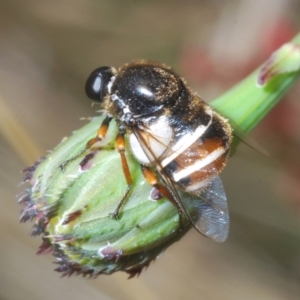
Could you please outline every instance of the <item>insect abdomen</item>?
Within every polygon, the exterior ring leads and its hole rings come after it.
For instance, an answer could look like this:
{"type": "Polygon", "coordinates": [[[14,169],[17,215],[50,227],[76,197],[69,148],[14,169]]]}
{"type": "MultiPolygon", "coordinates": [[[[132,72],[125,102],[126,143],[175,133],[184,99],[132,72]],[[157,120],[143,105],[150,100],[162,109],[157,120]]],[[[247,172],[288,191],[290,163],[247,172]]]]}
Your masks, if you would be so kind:
{"type": "Polygon", "coordinates": [[[168,175],[179,187],[188,192],[194,193],[196,194],[204,187],[215,177],[220,173],[226,164],[228,158],[231,139],[231,129],[225,120],[214,113],[211,125],[206,129],[205,133],[181,153],[174,158],[169,164],[163,168],[168,175]]]}

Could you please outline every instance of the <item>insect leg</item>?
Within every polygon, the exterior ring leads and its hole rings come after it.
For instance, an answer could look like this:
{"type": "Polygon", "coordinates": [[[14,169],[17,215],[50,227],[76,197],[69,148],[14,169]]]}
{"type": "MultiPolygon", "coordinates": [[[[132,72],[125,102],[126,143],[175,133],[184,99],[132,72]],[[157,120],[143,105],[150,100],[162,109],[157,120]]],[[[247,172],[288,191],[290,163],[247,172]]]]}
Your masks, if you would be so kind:
{"type": "Polygon", "coordinates": [[[109,124],[112,119],[112,117],[108,116],[106,116],[98,130],[97,133],[96,137],[93,138],[88,141],[84,149],[79,152],[79,153],[67,160],[63,162],[60,166],[61,170],[64,171],[66,166],[72,161],[79,157],[87,151],[92,149],[94,144],[104,139],[107,133],[109,126],[109,124]]]}
{"type": "Polygon", "coordinates": [[[108,116],[106,116],[98,130],[97,133],[96,137],[93,138],[88,141],[86,145],[85,150],[89,150],[92,149],[93,145],[98,142],[103,140],[105,138],[108,131],[110,121],[112,120],[112,117],[108,116]]]}
{"type": "Polygon", "coordinates": [[[182,230],[183,229],[182,216],[184,212],[183,212],[181,208],[178,204],[171,192],[164,186],[160,184],[155,173],[148,167],[144,165],[141,165],[143,176],[144,174],[144,177],[149,184],[158,190],[160,194],[164,196],[177,208],[179,216],[179,222],[180,230],[182,230]]]}
{"type": "Polygon", "coordinates": [[[132,179],[128,164],[127,159],[125,155],[125,141],[124,136],[126,131],[123,127],[119,127],[119,133],[116,139],[115,143],[115,147],[119,153],[120,155],[123,172],[127,184],[127,188],[125,194],[119,203],[116,209],[111,215],[114,219],[118,218],[118,215],[120,210],[124,203],[127,199],[132,186],[132,179]]]}

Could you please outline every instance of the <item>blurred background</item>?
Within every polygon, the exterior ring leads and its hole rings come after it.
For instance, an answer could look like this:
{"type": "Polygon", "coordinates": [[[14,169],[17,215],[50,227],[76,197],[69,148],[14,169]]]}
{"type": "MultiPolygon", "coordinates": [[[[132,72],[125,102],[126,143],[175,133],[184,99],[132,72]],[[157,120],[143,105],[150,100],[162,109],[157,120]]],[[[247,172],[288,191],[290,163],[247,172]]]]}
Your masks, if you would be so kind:
{"type": "Polygon", "coordinates": [[[209,1],[201,0],[172,1],[70,0],[0,0],[0,258],[0,299],[146,299],[244,299],[300,299],[300,118],[299,83],[285,97],[251,136],[270,153],[270,158],[242,144],[222,176],[227,193],[231,219],[230,238],[222,245],[203,238],[192,229],[179,243],[173,245],[136,279],[127,280],[127,274],[119,273],[109,276],[100,276],[95,280],[85,280],[79,277],[60,279],[60,274],[53,271],[55,258],[50,255],[35,256],[41,237],[30,238],[31,223],[19,224],[19,210],[15,196],[25,186],[17,188],[22,178],[20,171],[44,155],[64,137],[84,124],[80,117],[94,116],[97,112],[84,95],[84,84],[89,73],[98,66],[107,65],[117,67],[133,59],[144,58],[162,61],[171,66],[187,79],[192,87],[208,102],[240,80],[263,62],[271,52],[294,36],[300,28],[300,2],[296,0],[209,1]]]}

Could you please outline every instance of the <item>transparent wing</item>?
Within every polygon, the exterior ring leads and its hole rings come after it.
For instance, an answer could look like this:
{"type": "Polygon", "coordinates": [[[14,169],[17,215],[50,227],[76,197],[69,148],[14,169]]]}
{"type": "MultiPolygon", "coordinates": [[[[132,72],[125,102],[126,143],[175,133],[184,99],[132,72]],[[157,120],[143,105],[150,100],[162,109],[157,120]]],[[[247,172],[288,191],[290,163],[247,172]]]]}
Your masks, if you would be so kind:
{"type": "Polygon", "coordinates": [[[226,195],[224,190],[223,185],[219,176],[217,176],[208,184],[198,197],[193,195],[190,196],[185,194],[182,197],[185,207],[190,211],[190,215],[194,226],[200,232],[204,235],[218,242],[222,242],[226,240],[229,230],[229,218],[226,195]]]}
{"type": "MultiPolygon", "coordinates": [[[[173,182],[164,171],[159,161],[155,156],[151,148],[147,143],[141,134],[141,132],[137,130],[135,134],[145,154],[150,153],[153,158],[154,156],[154,163],[158,166],[155,168],[162,180],[173,196],[175,201],[184,214],[190,221],[195,229],[205,236],[214,240],[214,241],[221,242],[225,241],[228,235],[229,227],[229,219],[226,195],[221,180],[218,176],[213,179],[207,185],[199,195],[195,195],[184,192],[178,192],[173,182]]],[[[152,136],[153,139],[156,139],[155,135],[148,132],[148,134],[152,136]]]]}
{"type": "MultiPolygon", "coordinates": [[[[233,136],[240,141],[246,145],[264,155],[269,156],[270,156],[268,152],[252,138],[246,135],[248,134],[248,133],[242,130],[243,129],[239,126],[232,120],[222,112],[222,114],[228,121],[233,130],[233,136]]],[[[231,156],[235,153],[238,143],[233,143],[233,149],[231,149],[231,156]]]]}

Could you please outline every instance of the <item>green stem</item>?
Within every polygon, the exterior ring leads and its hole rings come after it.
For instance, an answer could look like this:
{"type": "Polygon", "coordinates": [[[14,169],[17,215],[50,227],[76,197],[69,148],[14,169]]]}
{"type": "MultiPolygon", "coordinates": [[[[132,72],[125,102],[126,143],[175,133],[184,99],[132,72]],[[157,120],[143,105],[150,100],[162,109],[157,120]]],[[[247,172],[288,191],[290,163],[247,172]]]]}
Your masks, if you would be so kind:
{"type": "MultiPolygon", "coordinates": [[[[292,72],[281,73],[275,76],[264,86],[258,86],[257,81],[258,75],[261,69],[261,66],[242,81],[219,97],[209,103],[222,114],[227,117],[244,132],[247,133],[254,129],[262,119],[263,119],[282,97],[291,87],[298,77],[299,73],[299,70],[292,72]]],[[[300,48],[300,33],[290,42],[300,48]]]]}

